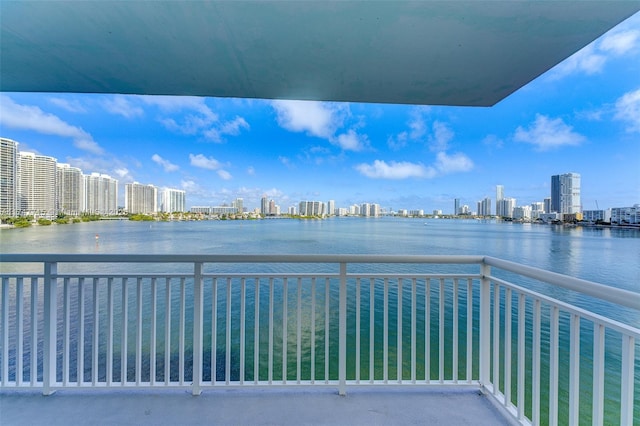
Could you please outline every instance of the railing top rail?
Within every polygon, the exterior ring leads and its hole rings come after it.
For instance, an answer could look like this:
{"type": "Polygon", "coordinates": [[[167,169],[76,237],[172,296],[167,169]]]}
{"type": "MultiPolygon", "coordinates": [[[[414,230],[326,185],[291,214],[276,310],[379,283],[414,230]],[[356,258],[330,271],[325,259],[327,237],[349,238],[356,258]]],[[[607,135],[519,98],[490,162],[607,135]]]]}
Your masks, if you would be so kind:
{"type": "Polygon", "coordinates": [[[491,257],[484,257],[484,263],[498,268],[554,285],[606,301],[640,310],[640,293],[638,293],[569,276],[533,267],[528,266],[505,260],[491,257]]]}
{"type": "Polygon", "coordinates": [[[344,255],[318,254],[305,255],[295,254],[261,255],[242,254],[236,255],[180,254],[43,254],[28,254],[0,254],[0,262],[12,262],[21,263],[25,262],[40,263],[44,262],[97,263],[409,263],[440,264],[478,264],[482,263],[484,256],[476,255],[344,255]]]}
{"type": "Polygon", "coordinates": [[[371,263],[404,264],[484,264],[584,294],[606,301],[640,310],[640,293],[633,292],[573,277],[488,256],[474,255],[372,255],[350,254],[287,254],[267,255],[237,254],[225,255],[193,254],[55,254],[48,253],[41,254],[31,253],[27,254],[0,254],[0,262],[29,263],[196,263],[321,263],[338,264],[342,263],[361,264],[371,263]]]}

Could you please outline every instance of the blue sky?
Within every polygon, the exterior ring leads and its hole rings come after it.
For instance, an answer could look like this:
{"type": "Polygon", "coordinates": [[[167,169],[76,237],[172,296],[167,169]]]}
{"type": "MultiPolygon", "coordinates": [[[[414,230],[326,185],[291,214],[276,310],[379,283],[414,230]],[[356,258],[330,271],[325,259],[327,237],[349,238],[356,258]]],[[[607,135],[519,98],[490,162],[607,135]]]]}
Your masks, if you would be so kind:
{"type": "Polygon", "coordinates": [[[453,211],[454,197],[475,210],[477,201],[487,196],[495,200],[495,184],[505,185],[505,196],[516,198],[519,206],[549,197],[550,175],[571,172],[581,173],[583,209],[629,206],[640,202],[640,12],[492,108],[473,108],[183,97],[28,93],[0,93],[0,136],[20,141],[20,150],[48,155],[82,169],[84,173],[103,172],[119,180],[122,194],[125,182],[137,182],[187,190],[187,205],[219,205],[241,196],[247,208],[259,207],[259,199],[266,194],[284,209],[303,200],[335,200],[338,207],[375,201],[385,208],[453,211]]]}

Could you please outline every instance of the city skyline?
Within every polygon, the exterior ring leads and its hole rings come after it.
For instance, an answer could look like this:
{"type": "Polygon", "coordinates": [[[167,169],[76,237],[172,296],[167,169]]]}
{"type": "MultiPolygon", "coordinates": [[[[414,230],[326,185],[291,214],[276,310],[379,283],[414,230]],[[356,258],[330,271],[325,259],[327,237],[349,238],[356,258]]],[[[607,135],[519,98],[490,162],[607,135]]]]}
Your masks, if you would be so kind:
{"type": "Polygon", "coordinates": [[[120,182],[118,205],[124,205],[124,185],[131,182],[185,190],[188,210],[191,206],[228,204],[241,197],[249,208],[258,207],[264,195],[286,208],[303,200],[335,200],[337,207],[374,201],[386,209],[415,209],[452,211],[454,198],[474,210],[477,202],[489,197],[495,200],[496,185],[504,185],[506,194],[522,206],[545,200],[551,193],[549,176],[577,172],[582,178],[582,209],[628,206],[640,201],[640,14],[635,15],[591,44],[491,108],[475,108],[183,97],[34,93],[0,93],[0,136],[20,142],[19,150],[50,156],[88,173],[108,174],[120,182]]]}
{"type": "MultiPolygon", "coordinates": [[[[58,163],[56,158],[18,150],[18,142],[5,138],[0,138],[0,173],[2,180],[0,187],[0,212],[4,216],[15,216],[34,215],[39,218],[50,219],[60,215],[78,216],[82,214],[151,214],[177,212],[186,212],[186,194],[184,190],[137,183],[124,183],[125,201],[123,207],[117,207],[118,181],[107,175],[97,173],[85,174],[81,170],[66,163],[58,163]]],[[[493,216],[522,221],[540,220],[544,222],[563,221],[573,222],[583,220],[583,212],[586,221],[637,224],[639,203],[631,206],[589,210],[583,210],[581,202],[581,176],[575,172],[551,176],[551,193],[541,201],[518,205],[515,198],[505,196],[504,185],[496,185],[496,215],[491,212],[492,201],[489,196],[477,202],[477,210],[473,211],[467,204],[461,205],[459,197],[454,199],[453,216],[493,216]]],[[[377,216],[388,214],[403,216],[425,216],[424,209],[385,209],[377,203],[365,203],[336,208],[335,200],[323,201],[303,201],[299,202],[298,208],[294,205],[286,208],[288,215],[317,216],[377,216]]],[[[230,206],[225,203],[221,206],[192,206],[189,212],[208,215],[244,214],[268,216],[280,216],[284,210],[275,200],[264,195],[260,201],[260,208],[244,209],[244,198],[236,198],[230,206]]],[[[444,214],[442,210],[434,209],[432,214],[436,217],[444,214]]]]}

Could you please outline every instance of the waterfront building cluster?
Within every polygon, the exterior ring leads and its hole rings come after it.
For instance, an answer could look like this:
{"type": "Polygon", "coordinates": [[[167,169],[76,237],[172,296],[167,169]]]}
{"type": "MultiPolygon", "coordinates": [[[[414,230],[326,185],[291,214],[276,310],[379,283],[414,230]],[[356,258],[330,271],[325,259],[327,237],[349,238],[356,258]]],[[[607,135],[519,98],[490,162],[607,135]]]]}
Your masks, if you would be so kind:
{"type": "MultiPolygon", "coordinates": [[[[124,184],[124,207],[118,207],[118,180],[108,175],[97,173],[84,174],[82,170],[65,163],[59,163],[56,158],[18,150],[18,142],[5,138],[0,138],[0,214],[4,217],[27,216],[50,219],[60,216],[134,214],[153,215],[159,213],[186,212],[186,191],[133,182],[124,184]]],[[[610,223],[621,225],[640,225],[640,205],[583,211],[581,204],[581,176],[577,173],[566,173],[551,176],[549,198],[526,205],[517,205],[517,199],[505,195],[504,185],[496,185],[495,215],[492,199],[487,196],[477,202],[475,212],[469,205],[461,204],[461,198],[454,198],[454,217],[498,217],[507,220],[521,221],[610,223]]],[[[274,199],[263,196],[258,207],[250,211],[245,207],[243,198],[236,198],[230,205],[212,206],[192,206],[190,212],[202,217],[278,217],[282,215],[312,217],[345,216],[376,217],[383,215],[395,215],[403,217],[425,217],[424,209],[384,209],[379,204],[366,202],[338,208],[334,200],[328,202],[303,200],[283,211],[274,199]]],[[[433,210],[433,217],[443,217],[443,210],[433,210]]]]}
{"type": "MultiPolygon", "coordinates": [[[[322,217],[333,216],[350,216],[377,217],[381,216],[384,212],[380,205],[376,203],[370,203],[354,204],[348,207],[336,207],[335,200],[330,200],[326,203],[322,201],[310,201],[304,200],[295,205],[289,206],[286,213],[290,216],[322,217]]],[[[265,197],[261,197],[261,205],[260,210],[256,209],[255,213],[259,213],[262,216],[279,216],[281,213],[281,207],[272,199],[265,197]]]]}
{"type": "MultiPolygon", "coordinates": [[[[575,172],[551,176],[551,191],[550,196],[541,201],[519,206],[515,198],[505,196],[504,185],[496,185],[495,216],[509,220],[527,221],[540,220],[545,222],[560,221],[566,222],[583,220],[581,208],[581,176],[575,172]]],[[[467,205],[460,206],[460,199],[454,199],[454,215],[470,215],[484,217],[492,216],[492,199],[486,196],[483,200],[477,202],[477,211],[472,213],[467,205]]]]}
{"type": "MultiPolygon", "coordinates": [[[[568,209],[552,207],[552,197],[548,197],[541,201],[534,202],[527,205],[517,205],[517,199],[505,196],[504,185],[496,185],[495,216],[509,220],[527,221],[536,220],[548,221],[553,220],[561,220],[568,214],[575,214],[579,213],[580,207],[580,175],[573,173],[568,174],[552,176],[552,181],[557,180],[560,176],[565,181],[569,182],[567,186],[557,187],[555,193],[552,189],[552,196],[558,199],[562,199],[565,205],[573,206],[578,205],[577,209],[572,208],[568,209]],[[573,188],[573,191],[566,192],[559,192],[567,188],[573,188]]],[[[477,212],[469,213],[465,213],[482,217],[493,216],[492,211],[492,199],[486,196],[483,200],[477,202],[477,212]]],[[[462,209],[456,212],[456,215],[465,214],[462,209]]]]}
{"type": "Polygon", "coordinates": [[[191,207],[190,212],[202,216],[223,216],[236,215],[238,214],[243,215],[247,213],[247,212],[244,206],[244,202],[243,198],[236,198],[231,205],[224,204],[220,206],[195,206],[191,207]]]}
{"type": "MultiPolygon", "coordinates": [[[[582,210],[581,197],[581,176],[577,173],[567,173],[551,176],[550,196],[541,201],[535,202],[528,205],[518,206],[515,198],[506,197],[503,185],[496,185],[496,212],[495,216],[509,220],[526,221],[559,222],[566,222],[609,223],[619,225],[640,225],[640,204],[629,207],[618,207],[599,210],[582,210]]],[[[454,211],[456,216],[467,215],[484,217],[493,216],[491,210],[491,199],[487,197],[477,203],[477,212],[470,212],[467,205],[460,206],[459,198],[454,199],[454,211]]]]}
{"type": "Polygon", "coordinates": [[[136,182],[125,184],[125,202],[124,211],[118,207],[118,180],[108,175],[97,173],[84,174],[82,170],[65,163],[59,163],[56,158],[29,152],[18,151],[18,142],[5,138],[0,138],[0,215],[9,217],[22,216],[51,219],[59,215],[78,216],[82,214],[103,215],[114,215],[122,213],[143,214],[152,214],[160,212],[185,212],[186,194],[183,190],[168,188],[159,188],[152,185],[142,185],[136,182]]]}

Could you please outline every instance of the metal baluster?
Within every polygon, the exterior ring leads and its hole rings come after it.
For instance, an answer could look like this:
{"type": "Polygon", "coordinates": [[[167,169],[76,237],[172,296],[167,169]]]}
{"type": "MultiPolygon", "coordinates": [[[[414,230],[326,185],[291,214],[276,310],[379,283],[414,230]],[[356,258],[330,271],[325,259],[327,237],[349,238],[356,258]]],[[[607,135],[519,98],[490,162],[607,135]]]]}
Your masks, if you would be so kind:
{"type": "MultiPolygon", "coordinates": [[[[51,388],[56,384],[57,376],[56,372],[57,350],[57,263],[53,262],[45,262],[43,290],[44,294],[44,321],[43,370],[43,395],[51,395],[56,391],[51,388]]],[[[35,373],[34,369],[31,374],[35,373]]]]}
{"type": "Polygon", "coordinates": [[[416,323],[417,315],[416,292],[416,280],[415,276],[412,280],[411,307],[411,383],[414,384],[416,383],[416,357],[417,335],[416,323]]]}
{"type": "Polygon", "coordinates": [[[403,307],[402,298],[402,278],[398,278],[397,281],[398,285],[397,290],[397,322],[396,326],[397,336],[396,346],[397,366],[397,380],[400,385],[402,382],[402,376],[403,370],[402,366],[403,356],[402,346],[403,342],[402,339],[403,335],[402,312],[403,307]]]}
{"type": "MultiPolygon", "coordinates": [[[[579,420],[580,386],[579,382],[580,378],[580,326],[581,320],[579,314],[571,314],[570,321],[570,359],[569,382],[569,424],[578,424],[579,420]]],[[[624,381],[624,375],[622,377],[624,381]]]]}

